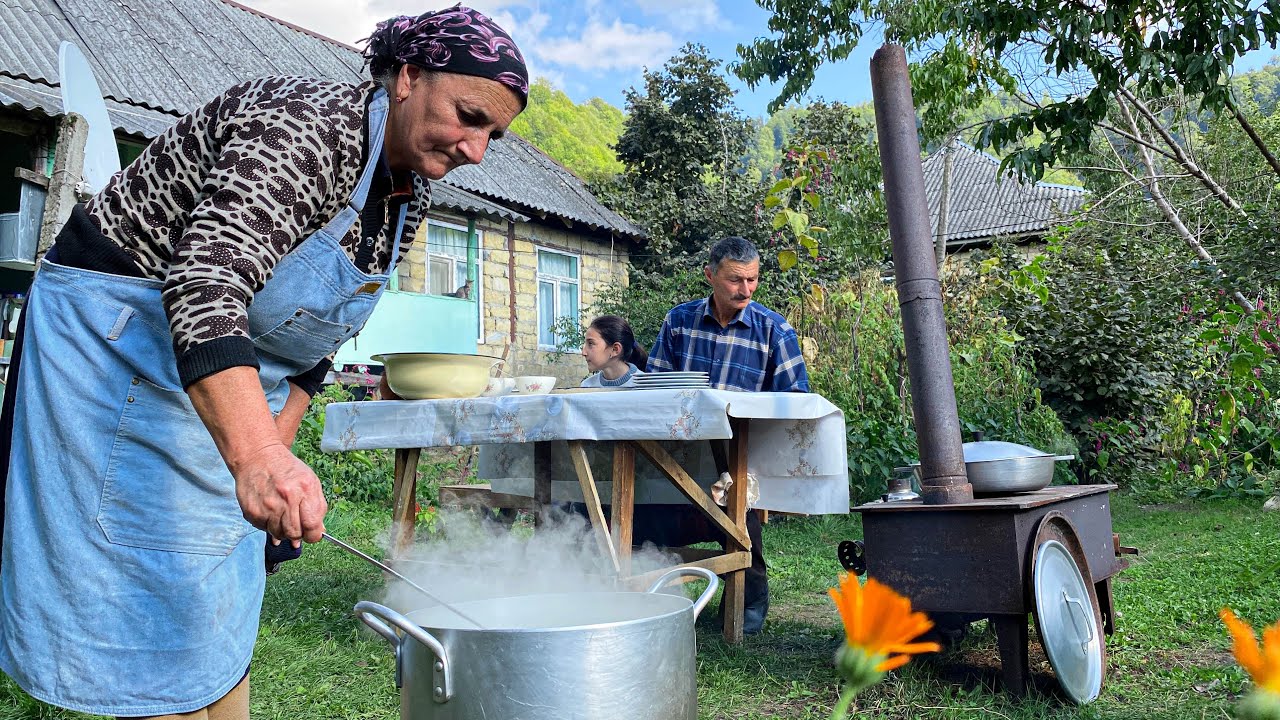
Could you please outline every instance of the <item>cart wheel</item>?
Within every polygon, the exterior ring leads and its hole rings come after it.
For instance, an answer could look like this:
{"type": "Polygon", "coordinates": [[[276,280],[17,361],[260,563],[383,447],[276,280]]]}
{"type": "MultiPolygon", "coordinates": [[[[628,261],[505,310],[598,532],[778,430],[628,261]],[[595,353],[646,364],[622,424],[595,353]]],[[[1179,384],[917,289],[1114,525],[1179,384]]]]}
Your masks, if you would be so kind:
{"type": "Polygon", "coordinates": [[[839,542],[838,549],[838,560],[847,571],[859,576],[865,574],[866,570],[865,549],[862,541],[846,541],[839,542]]]}
{"type": "MultiPolygon", "coordinates": [[[[1083,586],[1080,590],[1084,596],[1069,601],[1074,621],[1092,624],[1091,637],[1096,638],[1101,661],[1098,690],[1105,683],[1106,669],[1105,623],[1094,583],[1091,576],[1084,551],[1074,527],[1064,515],[1055,511],[1043,516],[1038,527],[1030,558],[1031,572],[1027,577],[1036,578],[1036,559],[1042,556],[1041,550],[1048,544],[1055,544],[1065,548],[1067,554],[1079,572],[1083,586]]],[[[1046,628],[1037,608],[1035,615],[1036,626],[1042,645],[1046,643],[1045,632],[1051,630],[1046,628]]],[[[1082,704],[1094,698],[1072,696],[1072,701],[1082,704]]],[[[1063,683],[1062,673],[1066,668],[1060,669],[1055,665],[1054,669],[1063,683]]],[[[1035,599],[1034,587],[1030,595],[1035,599]]],[[[1086,627],[1084,631],[1087,635],[1091,631],[1086,627]]],[[[1055,664],[1050,654],[1051,665],[1055,664]]],[[[1046,655],[1051,651],[1046,647],[1046,655]]]]}

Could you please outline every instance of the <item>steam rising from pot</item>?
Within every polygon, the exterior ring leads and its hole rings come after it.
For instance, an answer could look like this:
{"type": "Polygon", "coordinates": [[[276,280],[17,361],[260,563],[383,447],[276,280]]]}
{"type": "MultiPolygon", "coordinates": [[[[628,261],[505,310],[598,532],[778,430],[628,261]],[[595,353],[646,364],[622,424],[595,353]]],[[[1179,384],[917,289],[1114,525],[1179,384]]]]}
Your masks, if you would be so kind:
{"type": "MultiPolygon", "coordinates": [[[[544,523],[535,528],[518,524],[509,528],[465,510],[442,510],[438,521],[443,530],[427,542],[419,542],[406,554],[392,563],[397,570],[447,603],[540,594],[606,592],[619,590],[611,561],[601,553],[588,520],[577,514],[553,511],[544,523]]],[[[632,552],[631,575],[637,575],[677,565],[681,559],[648,545],[632,552]]],[[[389,583],[385,603],[405,613],[431,606],[432,602],[421,593],[395,580],[389,583]]]]}

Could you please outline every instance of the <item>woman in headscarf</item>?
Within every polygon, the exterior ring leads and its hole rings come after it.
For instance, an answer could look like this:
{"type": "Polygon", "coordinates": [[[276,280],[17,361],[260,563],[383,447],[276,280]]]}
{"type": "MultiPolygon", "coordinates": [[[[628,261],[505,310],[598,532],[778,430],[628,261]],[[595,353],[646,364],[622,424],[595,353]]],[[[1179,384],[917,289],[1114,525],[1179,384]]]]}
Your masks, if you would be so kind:
{"type": "Polygon", "coordinates": [[[459,5],[444,11],[382,22],[369,39],[366,55],[373,79],[360,85],[296,77],[270,77],[237,85],[180,120],[72,215],[43,264],[30,293],[0,436],[8,486],[0,577],[0,667],[35,698],[70,709],[102,715],[248,718],[248,674],[265,582],[263,547],[283,541],[285,549],[320,540],[327,506],[315,474],[290,452],[291,441],[336,349],[361,329],[430,203],[425,182],[482,159],[490,139],[500,136],[526,103],[528,82],[523,58],[508,34],[486,16],[459,5]]]}

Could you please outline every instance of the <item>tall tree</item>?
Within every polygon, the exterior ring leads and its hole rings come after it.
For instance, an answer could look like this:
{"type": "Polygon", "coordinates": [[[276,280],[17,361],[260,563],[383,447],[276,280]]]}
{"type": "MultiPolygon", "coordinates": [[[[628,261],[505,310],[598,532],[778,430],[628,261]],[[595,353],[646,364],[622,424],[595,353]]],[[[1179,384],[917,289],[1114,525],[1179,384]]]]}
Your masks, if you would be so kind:
{"type": "Polygon", "coordinates": [[[649,247],[632,262],[638,277],[650,272],[662,273],[672,264],[697,264],[711,241],[728,233],[763,238],[755,210],[763,195],[759,180],[740,172],[747,145],[753,138],[754,128],[733,104],[734,91],[729,85],[720,62],[712,58],[704,45],[688,44],[659,70],[645,70],[643,92],[633,88],[627,91],[627,118],[617,144],[617,155],[625,170],[618,178],[593,186],[607,203],[647,229],[650,235],[649,247]]]}
{"type": "Polygon", "coordinates": [[[589,180],[602,179],[621,172],[622,168],[612,149],[621,132],[624,120],[622,111],[597,98],[581,105],[575,103],[561,91],[557,90],[545,79],[539,78],[531,85],[528,107],[512,122],[511,130],[582,178],[589,180]]]}

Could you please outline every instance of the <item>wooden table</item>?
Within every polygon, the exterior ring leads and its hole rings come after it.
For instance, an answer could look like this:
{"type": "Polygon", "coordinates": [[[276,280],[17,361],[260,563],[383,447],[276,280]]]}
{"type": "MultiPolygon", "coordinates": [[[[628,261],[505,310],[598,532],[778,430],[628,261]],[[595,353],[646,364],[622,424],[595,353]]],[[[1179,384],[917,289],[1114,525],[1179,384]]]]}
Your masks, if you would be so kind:
{"type": "Polygon", "coordinates": [[[696,390],[659,390],[471,399],[337,403],[328,406],[322,448],[326,451],[365,449],[395,449],[393,555],[403,554],[413,542],[418,459],[424,447],[496,445],[508,448],[532,447],[532,503],[538,511],[551,503],[553,484],[580,488],[596,542],[622,582],[634,588],[652,582],[662,571],[632,576],[631,566],[637,454],[657,468],[660,478],[645,466],[647,482],[668,482],[724,535],[725,551],[673,548],[684,564],[703,567],[725,577],[724,634],[730,643],[742,638],[745,572],[751,563],[751,543],[746,529],[748,461],[760,482],[762,499],[776,487],[779,510],[844,513],[849,509],[843,414],[821,396],[778,393],[743,393],[702,389],[696,390]],[[710,440],[727,441],[728,471],[734,480],[722,509],[669,451],[670,443],[706,443],[710,440]],[[606,517],[584,440],[612,445],[610,517],[606,517]],[[563,457],[567,452],[577,484],[552,477],[548,469],[563,457]]]}
{"type": "MultiPolygon", "coordinates": [[[[646,588],[670,568],[665,568],[638,575],[630,573],[630,559],[632,548],[636,453],[641,454],[662,471],[674,486],[726,536],[726,552],[686,548],[667,549],[682,558],[682,566],[702,567],[724,577],[724,638],[734,644],[743,638],[745,571],[751,564],[751,544],[746,527],[746,492],[748,420],[736,418],[732,419],[733,436],[728,443],[729,474],[735,479],[726,496],[726,508],[720,508],[659,443],[651,440],[613,441],[613,487],[609,514],[606,518],[582,441],[563,441],[575,467],[595,539],[602,553],[607,556],[626,587],[646,588]]],[[[393,494],[393,556],[404,554],[413,543],[416,523],[415,505],[418,461],[423,448],[396,449],[393,494]]],[[[535,491],[532,503],[539,523],[551,501],[551,477],[546,471],[548,455],[561,449],[562,442],[535,442],[535,491]]]]}

